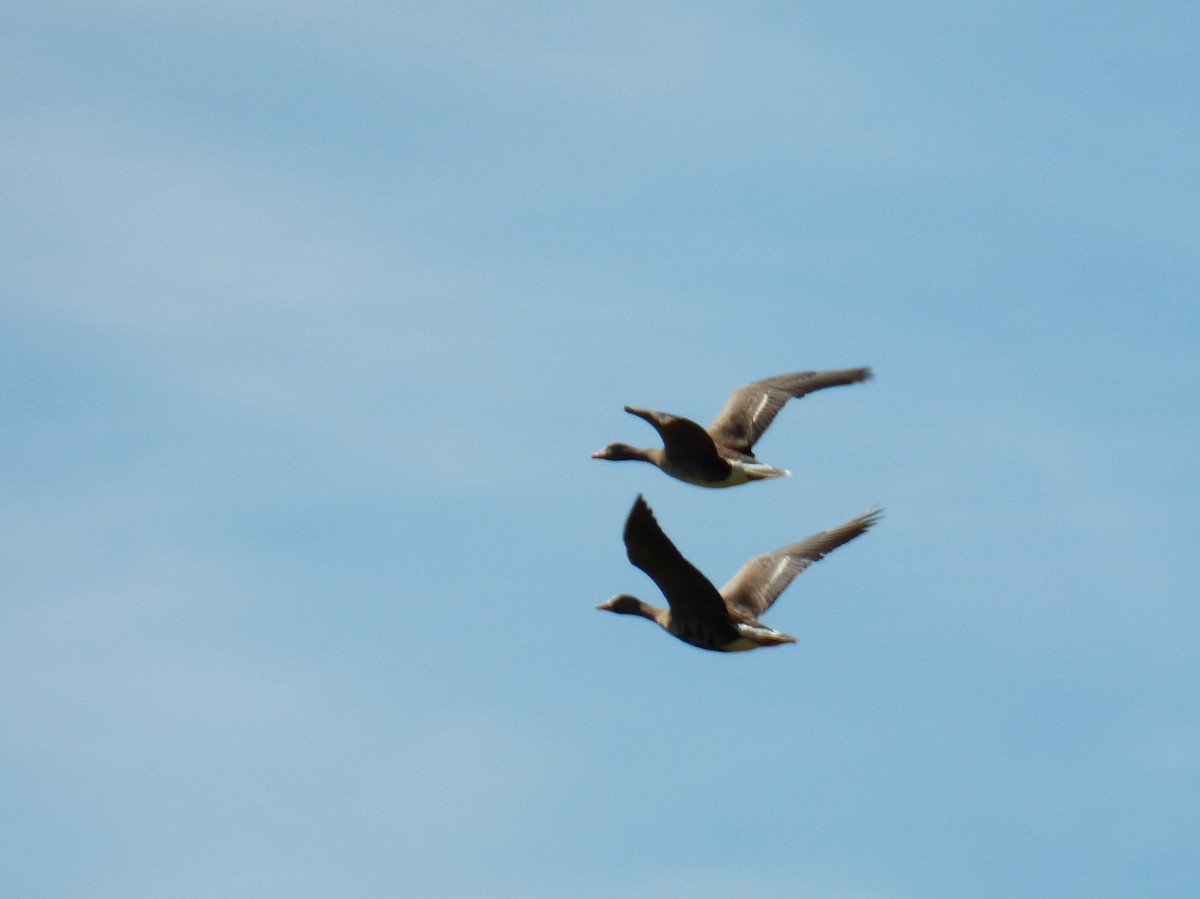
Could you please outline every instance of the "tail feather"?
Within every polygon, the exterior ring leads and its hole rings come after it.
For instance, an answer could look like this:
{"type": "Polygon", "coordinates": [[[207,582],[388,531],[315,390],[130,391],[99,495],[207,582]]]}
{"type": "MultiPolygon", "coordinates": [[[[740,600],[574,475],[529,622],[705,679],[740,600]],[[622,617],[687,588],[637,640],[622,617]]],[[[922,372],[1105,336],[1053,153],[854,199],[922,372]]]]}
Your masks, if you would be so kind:
{"type": "Polygon", "coordinates": [[[791,472],[788,470],[764,466],[751,467],[749,466],[743,469],[747,476],[748,480],[755,480],[766,479],[783,476],[790,476],[791,472]]]}

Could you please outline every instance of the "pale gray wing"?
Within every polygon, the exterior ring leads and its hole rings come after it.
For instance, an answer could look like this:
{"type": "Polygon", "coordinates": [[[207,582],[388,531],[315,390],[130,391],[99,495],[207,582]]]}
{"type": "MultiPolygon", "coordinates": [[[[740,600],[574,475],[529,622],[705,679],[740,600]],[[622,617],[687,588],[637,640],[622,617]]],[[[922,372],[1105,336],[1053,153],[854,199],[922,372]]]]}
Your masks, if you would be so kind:
{"type": "Polygon", "coordinates": [[[661,590],[673,613],[688,617],[704,617],[728,620],[728,611],[720,594],[712,583],[683,556],[659,526],[644,498],[639,494],[628,516],[624,530],[624,540],[630,562],[648,575],[661,590]]]}
{"type": "Polygon", "coordinates": [[[745,563],[720,592],[731,611],[757,618],[768,610],[782,592],[799,573],[838,547],[861,535],[879,520],[882,515],[881,509],[873,508],[838,526],[754,558],[745,563]]]}
{"type": "Polygon", "coordinates": [[[787,401],[827,387],[846,385],[871,379],[872,373],[868,367],[842,370],[810,371],[780,375],[737,387],[707,429],[717,443],[747,454],[752,454],[752,447],[787,401]]]}

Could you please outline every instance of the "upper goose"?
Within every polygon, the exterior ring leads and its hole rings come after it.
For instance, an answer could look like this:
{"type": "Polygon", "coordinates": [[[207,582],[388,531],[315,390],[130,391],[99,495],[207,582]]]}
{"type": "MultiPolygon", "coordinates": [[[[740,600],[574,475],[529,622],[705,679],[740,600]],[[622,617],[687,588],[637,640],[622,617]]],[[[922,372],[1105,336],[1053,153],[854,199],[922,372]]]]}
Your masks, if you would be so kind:
{"type": "Polygon", "coordinates": [[[720,591],[682,555],[658,525],[647,503],[638,495],[623,530],[628,559],[654,581],[666,598],[670,609],[654,607],[633,596],[622,593],[596,607],[602,610],[641,616],[655,622],[678,639],[702,649],[731,652],[795,642],[796,638],[775,630],[758,621],[797,574],[838,547],[866,532],[883,514],[874,508],[839,526],[748,560],[720,591]]]}
{"type": "Polygon", "coordinates": [[[738,387],[707,429],[687,418],[625,405],[625,411],[645,420],[657,430],[664,444],[662,448],[636,448],[623,443],[611,443],[591,457],[616,461],[638,460],[654,464],[672,477],[703,487],[729,487],[755,480],[786,475],[788,471],[761,463],[755,459],[752,448],[789,398],[798,398],[820,389],[865,381],[873,377],[870,368],[800,372],[771,377],[738,387]]]}

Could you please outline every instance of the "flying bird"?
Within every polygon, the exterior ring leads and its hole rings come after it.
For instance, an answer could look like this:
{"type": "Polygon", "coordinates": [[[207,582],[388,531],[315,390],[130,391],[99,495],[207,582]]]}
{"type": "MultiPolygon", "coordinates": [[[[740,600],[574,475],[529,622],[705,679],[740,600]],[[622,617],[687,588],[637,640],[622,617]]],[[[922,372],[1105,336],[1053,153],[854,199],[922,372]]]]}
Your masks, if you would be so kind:
{"type": "Polygon", "coordinates": [[[615,461],[642,461],[651,463],[672,477],[702,487],[722,488],[789,474],[787,470],[770,466],[755,459],[752,448],[787,401],[824,388],[862,382],[873,377],[870,368],[798,372],[759,380],[736,388],[707,430],[688,418],[626,405],[625,411],[646,421],[656,429],[664,444],[662,448],[638,448],[622,443],[611,443],[591,457],[615,461]]]}
{"type": "Polygon", "coordinates": [[[796,642],[796,638],[771,628],[758,620],[799,573],[838,547],[866,532],[883,514],[875,507],[838,526],[747,561],[720,591],[683,556],[659,526],[647,502],[639,495],[629,514],[623,533],[629,561],[652,579],[668,601],[669,609],[652,606],[633,596],[622,593],[598,605],[597,609],[647,618],[677,638],[701,649],[732,652],[796,642]]]}

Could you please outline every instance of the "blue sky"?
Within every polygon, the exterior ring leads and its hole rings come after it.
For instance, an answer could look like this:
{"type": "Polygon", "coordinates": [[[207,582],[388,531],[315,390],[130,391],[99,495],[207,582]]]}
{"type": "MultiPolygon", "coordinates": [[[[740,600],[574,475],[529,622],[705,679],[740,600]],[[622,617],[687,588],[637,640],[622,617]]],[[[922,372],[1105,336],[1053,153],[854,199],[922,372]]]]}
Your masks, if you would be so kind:
{"type": "Polygon", "coordinates": [[[715,897],[737,892],[810,899],[1191,896],[1200,873],[1200,622],[1196,539],[1200,324],[1197,9],[1181,3],[610,3],[583,9],[552,3],[59,2],[11,3],[3,16],[0,253],[0,818],[4,895],[50,897],[715,897]],[[624,555],[620,526],[639,491],[683,551],[720,584],[747,558],[883,504],[885,521],[796,580],[766,619],[800,644],[730,657],[701,652],[593,606],[619,591],[660,598],[624,555]],[[641,465],[592,462],[587,455],[613,439],[648,445],[651,429],[621,411],[626,402],[708,420],[736,384],[789,370],[873,365],[877,380],[789,404],[757,449],[792,478],[703,492],[641,465]]]}

